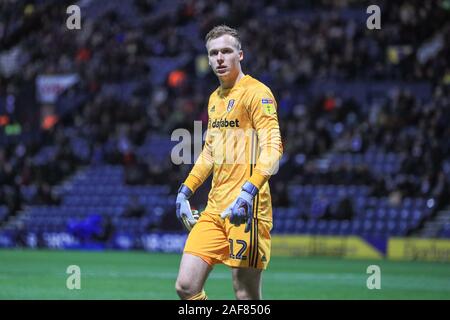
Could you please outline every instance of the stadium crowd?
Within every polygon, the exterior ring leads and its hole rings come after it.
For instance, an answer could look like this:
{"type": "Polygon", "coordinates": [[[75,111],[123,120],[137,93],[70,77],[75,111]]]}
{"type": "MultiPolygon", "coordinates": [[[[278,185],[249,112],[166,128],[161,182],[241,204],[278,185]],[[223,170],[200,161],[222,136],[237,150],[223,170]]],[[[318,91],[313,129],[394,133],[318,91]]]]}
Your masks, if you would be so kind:
{"type": "Polygon", "coordinates": [[[188,168],[172,165],[169,155],[161,162],[140,154],[138,150],[151,136],[168,135],[176,128],[193,129],[193,120],[202,120],[206,126],[208,93],[218,85],[214,75],[205,71],[201,63],[205,61],[203,37],[212,26],[223,23],[238,27],[244,42],[244,71],[268,84],[277,97],[285,154],[280,171],[272,180],[274,206],[290,207],[287,182],[301,184],[358,184],[370,186],[372,196],[389,196],[394,202],[405,197],[435,198],[440,209],[448,205],[450,144],[450,62],[450,3],[446,1],[377,1],[382,11],[381,30],[368,30],[365,25],[368,1],[282,1],[278,2],[238,0],[224,2],[196,1],[175,1],[176,5],[165,6],[163,1],[139,0],[124,2],[81,1],[82,30],[68,30],[64,24],[66,1],[9,1],[0,3],[0,117],[3,125],[20,122],[23,136],[3,136],[0,151],[0,205],[7,205],[11,217],[28,204],[57,204],[59,199],[54,187],[81,166],[106,163],[125,165],[127,182],[131,184],[168,184],[175,190],[188,168]],[[399,170],[381,175],[374,173],[369,162],[355,166],[344,163],[321,170],[317,161],[332,153],[360,154],[374,149],[397,154],[401,162],[399,170]],[[35,78],[42,74],[61,74],[74,73],[80,77],[78,83],[63,93],[53,106],[42,106],[36,99],[35,78]],[[392,90],[360,99],[342,95],[339,89],[314,91],[310,84],[327,80],[339,83],[354,82],[366,83],[388,81],[394,84],[392,90]],[[399,87],[402,82],[425,83],[430,87],[430,95],[424,98],[413,91],[399,87]],[[58,118],[53,125],[43,128],[38,111],[40,107],[53,109],[58,118]],[[24,197],[23,188],[36,188],[32,197],[24,197]],[[48,146],[53,150],[48,156],[38,157],[48,146]],[[80,153],[75,140],[85,146],[86,152],[80,153]]]}

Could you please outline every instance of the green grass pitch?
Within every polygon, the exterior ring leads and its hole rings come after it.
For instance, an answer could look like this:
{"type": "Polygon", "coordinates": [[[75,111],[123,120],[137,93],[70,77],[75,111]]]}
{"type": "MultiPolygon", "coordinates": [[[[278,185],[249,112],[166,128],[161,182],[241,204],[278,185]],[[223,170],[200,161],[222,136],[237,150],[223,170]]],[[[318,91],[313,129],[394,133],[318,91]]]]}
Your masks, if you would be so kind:
{"type": "MultiPolygon", "coordinates": [[[[100,252],[36,250],[9,250],[1,249],[0,254],[0,299],[143,299],[154,300],[177,299],[174,286],[180,259],[180,254],[160,254],[144,252],[116,252],[112,251],[100,252]],[[69,290],[66,286],[66,281],[69,276],[66,272],[68,265],[79,265],[81,272],[81,289],[69,290]]],[[[450,265],[445,263],[417,262],[397,262],[385,260],[346,260],[337,258],[321,257],[290,258],[285,257],[273,257],[263,276],[263,298],[276,300],[327,299],[450,299],[450,265]],[[381,289],[367,289],[366,282],[369,276],[366,272],[368,265],[379,265],[381,269],[381,289]]],[[[211,274],[205,288],[210,299],[234,299],[230,271],[227,266],[217,265],[211,274]]]]}

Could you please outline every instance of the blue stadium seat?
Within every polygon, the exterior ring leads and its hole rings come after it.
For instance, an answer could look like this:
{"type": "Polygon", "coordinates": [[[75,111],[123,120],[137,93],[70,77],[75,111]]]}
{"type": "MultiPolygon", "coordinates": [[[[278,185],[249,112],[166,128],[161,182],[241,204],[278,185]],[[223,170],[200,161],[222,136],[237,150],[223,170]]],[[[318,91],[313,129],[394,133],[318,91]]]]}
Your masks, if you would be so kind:
{"type": "Polygon", "coordinates": [[[287,218],[292,219],[296,219],[298,216],[299,212],[297,208],[288,208],[287,211],[287,218]]]}
{"type": "Polygon", "coordinates": [[[327,234],[333,235],[338,234],[339,230],[339,221],[335,220],[330,220],[328,224],[327,234]]]}
{"type": "Polygon", "coordinates": [[[402,209],[400,215],[401,220],[408,220],[412,214],[412,211],[407,209],[402,209]]]}
{"type": "Polygon", "coordinates": [[[373,223],[370,221],[365,221],[362,225],[362,231],[368,233],[372,231],[373,231],[374,227],[373,223]]]}
{"type": "Polygon", "coordinates": [[[350,221],[344,220],[345,221],[341,221],[339,225],[339,234],[342,235],[347,235],[351,233],[351,225],[352,225],[350,221]]]}
{"type": "Polygon", "coordinates": [[[306,233],[311,234],[316,234],[317,230],[317,220],[308,220],[306,224],[306,233]]]}
{"type": "Polygon", "coordinates": [[[272,228],[273,233],[278,233],[276,234],[282,233],[282,232],[284,229],[285,221],[281,219],[275,219],[273,222],[273,230],[272,228]]]}
{"type": "Polygon", "coordinates": [[[323,235],[327,233],[328,223],[326,220],[319,220],[317,224],[317,234],[323,235]]]}
{"type": "Polygon", "coordinates": [[[281,232],[291,234],[295,232],[296,222],[294,219],[286,219],[284,225],[283,231],[281,232]]]}
{"type": "Polygon", "coordinates": [[[361,222],[359,221],[352,221],[351,224],[350,229],[350,233],[353,234],[359,234],[361,232],[362,228],[361,222]]]}
{"type": "Polygon", "coordinates": [[[377,215],[375,214],[375,210],[373,209],[367,209],[365,213],[365,217],[370,220],[372,220],[377,219],[377,215]]]}
{"type": "Polygon", "coordinates": [[[378,220],[385,220],[385,219],[387,216],[387,210],[383,208],[380,208],[376,210],[376,216],[378,220]]]}
{"type": "Polygon", "coordinates": [[[400,211],[398,209],[394,208],[390,208],[388,213],[389,219],[390,220],[397,220],[400,215],[400,211]]]}
{"type": "Polygon", "coordinates": [[[295,232],[298,233],[305,233],[306,231],[306,224],[304,220],[300,219],[296,221],[295,228],[295,232]]]}
{"type": "Polygon", "coordinates": [[[379,234],[383,234],[387,229],[387,223],[386,223],[383,221],[377,221],[375,225],[375,231],[379,234]]]}

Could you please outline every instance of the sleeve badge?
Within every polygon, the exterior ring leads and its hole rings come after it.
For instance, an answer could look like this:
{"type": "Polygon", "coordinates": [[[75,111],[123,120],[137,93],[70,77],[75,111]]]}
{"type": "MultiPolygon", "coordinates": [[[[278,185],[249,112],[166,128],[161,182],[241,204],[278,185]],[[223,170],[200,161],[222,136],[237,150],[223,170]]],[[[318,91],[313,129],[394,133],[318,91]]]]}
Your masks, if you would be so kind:
{"type": "Polygon", "coordinates": [[[260,101],[262,102],[262,106],[264,111],[267,115],[272,115],[276,113],[276,109],[274,103],[274,102],[272,99],[264,98],[260,101]]]}

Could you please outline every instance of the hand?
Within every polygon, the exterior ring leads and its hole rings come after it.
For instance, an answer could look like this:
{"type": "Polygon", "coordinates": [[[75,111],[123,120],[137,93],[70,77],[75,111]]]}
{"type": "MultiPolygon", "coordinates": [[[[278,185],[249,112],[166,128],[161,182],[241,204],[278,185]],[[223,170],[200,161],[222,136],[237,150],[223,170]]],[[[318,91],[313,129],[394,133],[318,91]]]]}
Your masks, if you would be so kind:
{"type": "Polygon", "coordinates": [[[243,185],[242,190],[237,199],[233,201],[229,207],[221,214],[222,220],[229,216],[230,223],[234,224],[237,227],[244,223],[246,223],[245,233],[250,231],[252,221],[253,209],[253,199],[259,190],[250,182],[247,182],[243,185]]]}
{"type": "Polygon", "coordinates": [[[195,215],[193,213],[191,209],[190,204],[188,200],[193,194],[191,190],[186,186],[183,183],[178,190],[178,194],[176,200],[176,213],[177,217],[183,225],[188,232],[190,232],[195,224],[199,218],[198,211],[194,211],[195,215]]]}

